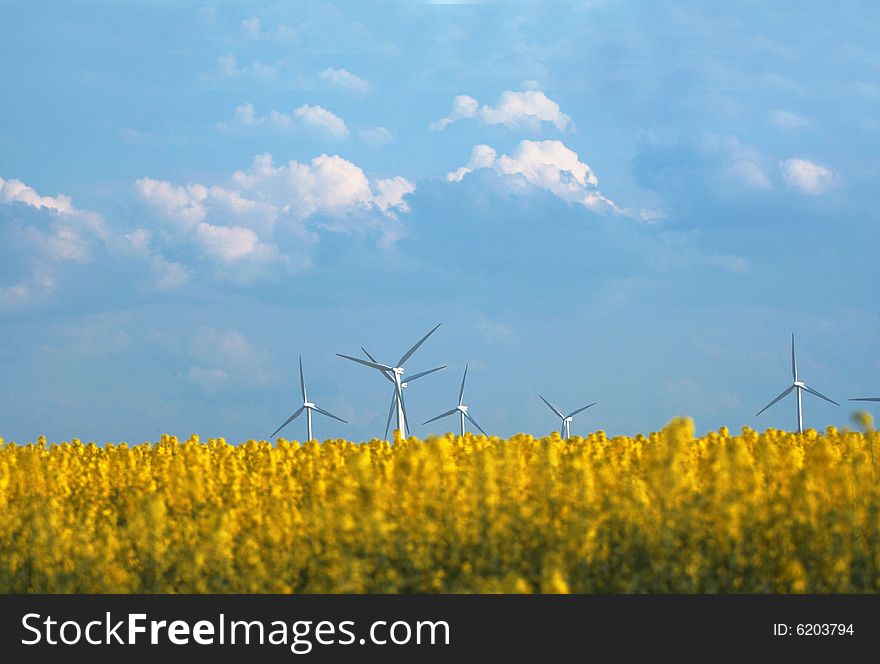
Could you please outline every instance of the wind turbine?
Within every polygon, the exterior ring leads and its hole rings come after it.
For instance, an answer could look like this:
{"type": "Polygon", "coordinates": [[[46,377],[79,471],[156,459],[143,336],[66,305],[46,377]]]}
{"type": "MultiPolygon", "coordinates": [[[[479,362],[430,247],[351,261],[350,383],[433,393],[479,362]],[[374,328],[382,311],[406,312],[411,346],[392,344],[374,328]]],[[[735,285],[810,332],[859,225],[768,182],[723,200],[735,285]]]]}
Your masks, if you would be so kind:
{"type": "MultiPolygon", "coordinates": [[[[397,391],[395,387],[393,392],[385,429],[384,438],[387,439],[390,424],[397,402],[397,391]]],[[[446,368],[447,364],[439,367],[418,373],[408,378],[406,382],[401,382],[401,390],[406,389],[409,383],[419,378],[440,370],[446,368]]],[[[375,363],[375,359],[365,348],[361,347],[361,349],[370,360],[375,363]]],[[[394,383],[394,379],[386,372],[383,371],[383,376],[389,381],[394,383]]]]}
{"type": "Polygon", "coordinates": [[[302,363],[302,359],[300,355],[299,361],[301,390],[303,401],[303,405],[288,418],[270,437],[274,438],[274,436],[282,430],[288,424],[295,419],[305,410],[307,415],[307,441],[313,440],[312,423],[312,412],[313,410],[344,423],[348,422],[317,406],[308,400],[304,379],[302,363]]]}
{"type": "MultiPolygon", "coordinates": [[[[379,370],[386,378],[390,378],[394,384],[394,396],[391,409],[396,412],[396,423],[402,437],[407,437],[407,425],[405,403],[402,391],[404,369],[403,365],[424,342],[441,325],[438,324],[405,353],[397,362],[395,366],[386,365],[372,360],[368,361],[360,358],[337,353],[341,357],[364,365],[379,370]]],[[[431,371],[415,375],[413,379],[425,374],[431,371]]]]}
{"type": "Polygon", "coordinates": [[[853,398],[849,399],[850,401],[854,401],[875,402],[880,402],[880,397],[875,397],[877,398],[853,398]]]}
{"type": "Polygon", "coordinates": [[[839,404],[815,390],[807,386],[804,382],[799,380],[796,362],[795,345],[794,333],[792,333],[791,341],[792,385],[785,390],[755,415],[758,416],[793,391],[796,391],[797,409],[798,433],[803,433],[803,423],[802,392],[806,391],[826,401],[839,406],[839,404]]]}
{"type": "Polygon", "coordinates": [[[466,420],[470,421],[482,433],[488,437],[488,435],[468,412],[468,406],[463,404],[463,396],[468,367],[466,364],[460,390],[458,406],[423,423],[426,424],[457,413],[459,414],[461,436],[464,436],[466,432],[466,420]]]}
{"type": "Polygon", "coordinates": [[[541,399],[562,421],[561,434],[563,439],[567,439],[571,437],[571,423],[573,419],[573,416],[594,405],[598,402],[594,402],[573,411],[567,415],[565,415],[542,396],[538,395],[541,399]]]}

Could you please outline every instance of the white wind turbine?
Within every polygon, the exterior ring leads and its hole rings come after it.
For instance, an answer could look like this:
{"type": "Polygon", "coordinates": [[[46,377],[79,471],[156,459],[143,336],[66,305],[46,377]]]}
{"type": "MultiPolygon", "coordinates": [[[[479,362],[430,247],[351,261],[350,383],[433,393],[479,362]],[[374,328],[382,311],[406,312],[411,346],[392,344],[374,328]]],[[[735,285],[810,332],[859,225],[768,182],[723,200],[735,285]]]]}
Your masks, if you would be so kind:
{"type": "Polygon", "coordinates": [[[839,404],[815,390],[807,386],[804,382],[799,380],[796,362],[795,345],[794,333],[792,333],[791,341],[792,385],[785,390],[755,415],[758,416],[793,391],[796,391],[798,433],[803,433],[803,421],[802,392],[806,391],[826,401],[839,406],[839,404]]]}
{"type": "MultiPolygon", "coordinates": [[[[395,386],[392,393],[391,403],[386,423],[386,428],[384,434],[385,439],[387,439],[390,423],[396,407],[397,401],[397,391],[395,386]]],[[[447,365],[442,366],[418,373],[410,377],[405,381],[401,383],[401,391],[405,390],[410,382],[427,375],[445,368],[447,365]]],[[[370,360],[375,363],[375,359],[365,348],[361,347],[361,349],[370,360]]],[[[383,372],[383,376],[389,381],[394,383],[394,379],[390,376],[388,372],[383,372]]],[[[406,416],[405,409],[404,410],[404,416],[406,416]]]]}
{"type": "MultiPolygon", "coordinates": [[[[407,434],[407,425],[405,403],[402,392],[404,369],[403,365],[424,342],[441,325],[438,324],[422,338],[399,359],[395,366],[391,366],[374,361],[369,361],[354,357],[337,353],[341,357],[364,365],[379,370],[386,378],[390,378],[394,384],[394,398],[392,402],[392,410],[396,412],[396,424],[401,436],[405,438],[407,434]]],[[[413,379],[431,371],[415,375],[413,379]]]]}
{"type": "Polygon", "coordinates": [[[566,415],[565,415],[558,409],[545,399],[539,394],[540,399],[562,420],[561,435],[563,439],[567,439],[571,437],[571,423],[573,419],[573,416],[583,411],[596,404],[598,402],[594,402],[580,408],[566,415]]]}
{"type": "Polygon", "coordinates": [[[458,406],[423,423],[426,424],[449,416],[458,413],[460,420],[460,428],[461,436],[464,436],[466,432],[466,420],[470,421],[479,431],[488,437],[488,435],[479,425],[468,411],[468,406],[463,403],[463,396],[468,367],[466,364],[460,390],[458,406]]]}
{"type": "Polygon", "coordinates": [[[301,355],[299,359],[300,371],[301,392],[303,401],[303,405],[288,418],[270,437],[272,438],[284,428],[288,424],[295,419],[305,410],[307,415],[307,441],[313,440],[312,423],[312,410],[313,410],[344,423],[348,422],[319,407],[308,400],[304,379],[301,355]]]}

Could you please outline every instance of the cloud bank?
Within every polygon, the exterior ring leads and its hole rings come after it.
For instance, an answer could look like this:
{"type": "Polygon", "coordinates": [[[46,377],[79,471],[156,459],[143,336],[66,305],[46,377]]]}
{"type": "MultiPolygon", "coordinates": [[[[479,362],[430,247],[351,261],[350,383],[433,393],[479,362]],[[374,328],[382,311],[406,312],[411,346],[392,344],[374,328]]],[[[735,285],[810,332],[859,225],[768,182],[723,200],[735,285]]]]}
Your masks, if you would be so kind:
{"type": "Polygon", "coordinates": [[[392,244],[404,234],[398,215],[410,211],[405,198],[415,191],[415,185],[402,176],[370,180],[361,168],[340,156],[323,154],[306,163],[293,160],[276,165],[270,153],[255,156],[251,168],[234,172],[223,184],[209,185],[198,183],[180,184],[144,177],[135,182],[136,195],[166,222],[166,234],[173,242],[185,244],[200,257],[221,263],[248,282],[278,268],[294,269],[311,264],[307,249],[318,241],[316,230],[363,233],[378,232],[381,244],[392,244]]]}
{"type": "Polygon", "coordinates": [[[54,290],[58,282],[57,270],[60,265],[68,262],[84,264],[90,261],[96,248],[107,242],[108,234],[104,219],[98,213],[74,207],[70,197],[62,194],[55,196],[42,195],[20,180],[0,178],[0,242],[0,254],[7,265],[5,272],[12,272],[12,283],[7,283],[8,277],[0,279],[0,305],[12,305],[23,304],[54,290]]]}

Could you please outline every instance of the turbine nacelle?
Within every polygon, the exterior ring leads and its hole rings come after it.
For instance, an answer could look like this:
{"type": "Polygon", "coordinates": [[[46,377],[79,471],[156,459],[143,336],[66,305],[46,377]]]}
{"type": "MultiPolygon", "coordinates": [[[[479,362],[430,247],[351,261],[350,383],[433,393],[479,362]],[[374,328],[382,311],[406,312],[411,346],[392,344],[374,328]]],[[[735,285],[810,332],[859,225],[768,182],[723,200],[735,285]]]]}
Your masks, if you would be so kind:
{"type": "Polygon", "coordinates": [[[538,394],[539,397],[556,416],[560,418],[561,422],[561,434],[563,438],[570,438],[571,434],[570,430],[573,420],[573,416],[597,404],[594,402],[575,410],[566,415],[559,409],[548,401],[541,395],[538,394]]]}
{"type": "Polygon", "coordinates": [[[307,422],[307,440],[313,440],[312,429],[312,410],[323,415],[347,424],[347,422],[341,418],[319,407],[313,402],[309,401],[305,384],[302,362],[301,356],[299,362],[299,367],[301,390],[301,394],[303,401],[303,405],[290,416],[270,437],[274,437],[285,427],[305,411],[307,422]]]}
{"type": "Polygon", "coordinates": [[[443,418],[458,414],[460,419],[460,428],[461,436],[466,435],[466,421],[470,422],[482,433],[488,437],[488,435],[476,421],[468,411],[468,406],[464,404],[463,399],[464,391],[468,368],[467,364],[463,374],[459,395],[459,402],[457,406],[452,409],[426,421],[422,424],[427,424],[443,418]]]}
{"type": "MultiPolygon", "coordinates": [[[[370,361],[348,355],[336,354],[343,358],[370,367],[379,371],[383,378],[394,384],[394,389],[385,432],[386,440],[392,417],[396,412],[396,419],[397,429],[403,438],[407,436],[408,425],[403,390],[407,386],[407,382],[403,382],[404,369],[403,365],[416,351],[436,330],[440,325],[438,324],[415,344],[394,364],[384,364],[379,362],[362,347],[361,349],[370,361]]],[[[440,367],[415,374],[410,378],[409,382],[443,368],[440,367]]]]}
{"type": "Polygon", "coordinates": [[[757,417],[762,413],[794,391],[796,396],[797,422],[798,432],[803,434],[803,418],[802,393],[805,392],[813,395],[835,405],[840,405],[815,389],[807,386],[804,381],[799,380],[796,361],[795,342],[794,333],[792,333],[791,340],[791,356],[792,384],[769,403],[756,414],[757,417]]]}

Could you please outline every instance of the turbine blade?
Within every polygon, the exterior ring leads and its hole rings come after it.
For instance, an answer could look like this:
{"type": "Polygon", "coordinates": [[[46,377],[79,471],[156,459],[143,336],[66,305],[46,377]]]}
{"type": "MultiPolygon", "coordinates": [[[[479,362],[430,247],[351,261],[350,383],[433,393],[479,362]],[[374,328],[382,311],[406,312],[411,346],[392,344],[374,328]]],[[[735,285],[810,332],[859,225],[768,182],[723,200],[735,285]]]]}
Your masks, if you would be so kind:
{"type": "Polygon", "coordinates": [[[795,352],[795,339],[794,334],[792,331],[791,346],[792,373],[793,380],[797,382],[797,370],[795,352]]]}
{"type": "MultiPolygon", "coordinates": [[[[375,359],[365,348],[361,347],[361,349],[364,353],[372,362],[377,363],[375,359]]],[[[393,378],[387,373],[383,371],[383,376],[390,382],[394,382],[393,378]]]]}
{"type": "Polygon", "coordinates": [[[481,433],[482,433],[488,437],[488,435],[469,413],[465,413],[465,417],[475,426],[479,429],[481,433]]]}
{"type": "Polygon", "coordinates": [[[805,385],[804,384],[804,389],[808,392],[823,399],[835,405],[840,405],[840,404],[820,393],[816,390],[805,385]]]}
{"type": "Polygon", "coordinates": [[[572,417],[577,414],[589,408],[594,405],[598,402],[594,402],[590,404],[589,404],[570,413],[567,417],[572,417]]]}
{"type": "Polygon", "coordinates": [[[314,406],[314,410],[324,415],[332,418],[344,423],[348,423],[345,420],[317,406],[314,406]]]}
{"type": "Polygon", "coordinates": [[[880,398],[851,398],[850,401],[855,401],[874,402],[880,402],[880,398]]]}
{"type": "Polygon", "coordinates": [[[443,366],[424,371],[407,378],[406,377],[406,382],[408,383],[427,375],[440,370],[446,368],[447,365],[443,365],[443,366]]]}
{"type": "Polygon", "coordinates": [[[459,405],[463,405],[463,396],[465,384],[468,369],[468,365],[467,363],[464,372],[460,389],[459,400],[459,405]]]}
{"type": "Polygon", "coordinates": [[[432,422],[454,414],[460,411],[456,408],[453,409],[435,417],[430,419],[422,424],[425,425],[432,422]]]}
{"type": "Polygon", "coordinates": [[[411,348],[400,359],[397,364],[398,367],[402,366],[424,342],[441,324],[437,324],[434,328],[423,337],[411,348]]]}
{"type": "Polygon", "coordinates": [[[304,381],[304,376],[303,372],[302,359],[300,355],[299,360],[299,365],[301,385],[301,390],[303,401],[304,403],[308,401],[306,389],[304,381]]]}
{"type": "Polygon", "coordinates": [[[286,426],[292,421],[298,417],[305,409],[304,405],[296,411],[277,429],[271,434],[270,439],[276,435],[286,426]]]}
{"type": "Polygon", "coordinates": [[[377,369],[383,372],[389,371],[393,371],[393,368],[383,364],[377,363],[346,355],[337,353],[337,355],[341,357],[364,365],[370,367],[377,369]]]}
{"type": "Polygon", "coordinates": [[[551,404],[539,394],[539,397],[557,416],[564,419],[565,417],[558,409],[551,404]]]}
{"type": "Polygon", "coordinates": [[[390,425],[396,404],[397,397],[397,393],[395,388],[392,398],[391,403],[386,423],[386,427],[384,437],[386,441],[388,438],[388,433],[390,425]]]}
{"type": "Polygon", "coordinates": [[[758,416],[790,393],[795,389],[794,384],[784,391],[766,406],[755,415],[758,416]]]}

